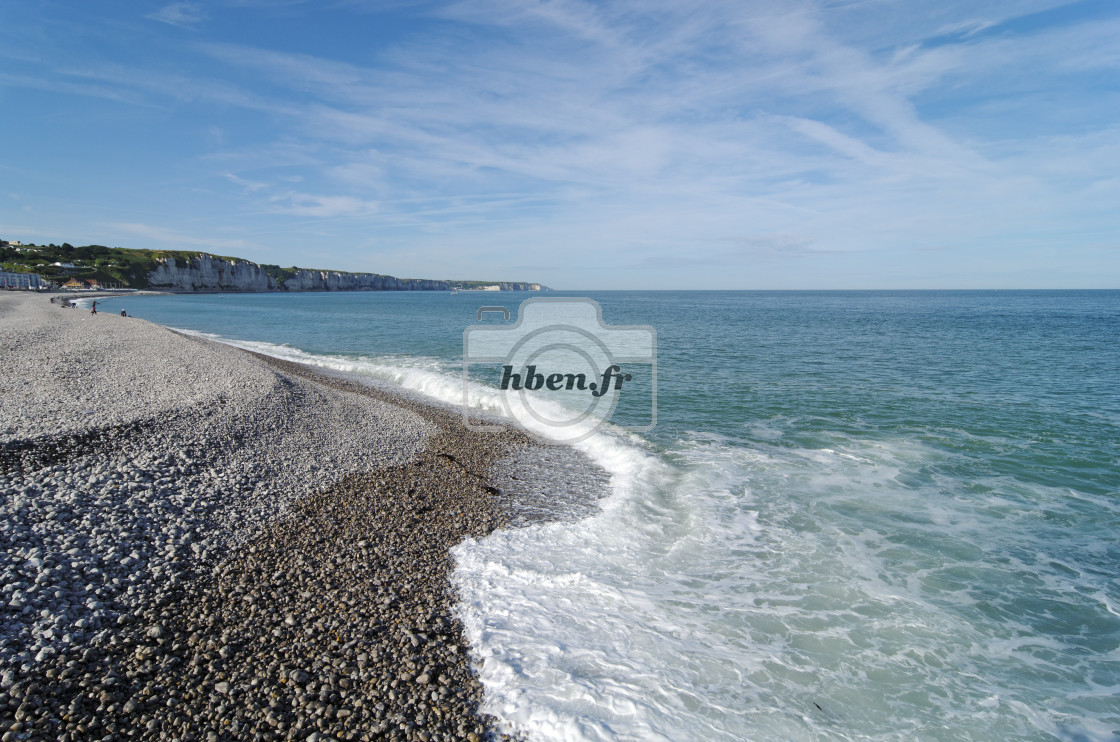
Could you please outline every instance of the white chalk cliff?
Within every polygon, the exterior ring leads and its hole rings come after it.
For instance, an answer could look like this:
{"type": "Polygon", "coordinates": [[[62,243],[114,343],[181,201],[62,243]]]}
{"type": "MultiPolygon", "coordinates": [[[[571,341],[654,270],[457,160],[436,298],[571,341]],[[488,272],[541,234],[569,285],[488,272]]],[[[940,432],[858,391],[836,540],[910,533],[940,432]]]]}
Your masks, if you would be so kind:
{"type": "Polygon", "coordinates": [[[158,259],[156,269],[148,273],[148,281],[151,288],[179,291],[268,291],[277,289],[275,281],[257,264],[239,259],[223,259],[204,254],[191,259],[180,267],[175,258],[158,259]]]}
{"type": "MultiPolygon", "coordinates": [[[[449,281],[426,279],[404,279],[378,274],[301,269],[279,283],[258,264],[238,258],[221,258],[204,253],[181,262],[171,257],[157,259],[157,267],[147,275],[150,288],[174,291],[226,291],[249,292],[284,291],[378,291],[401,290],[450,290],[457,287],[449,281]]],[[[505,282],[497,284],[503,290],[539,291],[543,288],[538,284],[505,282]]]]}

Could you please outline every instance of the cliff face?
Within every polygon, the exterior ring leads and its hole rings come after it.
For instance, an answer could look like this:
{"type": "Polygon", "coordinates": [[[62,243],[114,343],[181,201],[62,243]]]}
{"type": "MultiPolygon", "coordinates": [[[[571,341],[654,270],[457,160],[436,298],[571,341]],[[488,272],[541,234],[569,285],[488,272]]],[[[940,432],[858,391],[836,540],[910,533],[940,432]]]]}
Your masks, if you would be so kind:
{"type": "MultiPolygon", "coordinates": [[[[301,269],[279,283],[258,264],[237,258],[221,258],[204,253],[187,259],[168,257],[158,259],[156,268],[147,274],[150,288],[177,291],[227,291],[250,292],[279,291],[374,291],[425,290],[444,291],[456,288],[455,284],[446,281],[427,279],[401,279],[387,275],[301,269]]],[[[496,283],[497,290],[514,291],[541,291],[540,283],[496,283]]]]}
{"type": "Polygon", "coordinates": [[[282,289],[290,291],[357,291],[418,290],[451,290],[451,285],[443,281],[423,279],[401,279],[391,276],[375,274],[309,270],[304,269],[297,272],[291,277],[285,280],[282,289]]]}
{"type": "Polygon", "coordinates": [[[148,283],[152,288],[179,291],[269,291],[277,288],[274,280],[257,264],[239,259],[222,259],[207,255],[199,255],[180,266],[174,258],[158,259],[156,268],[148,274],[148,283]]]}

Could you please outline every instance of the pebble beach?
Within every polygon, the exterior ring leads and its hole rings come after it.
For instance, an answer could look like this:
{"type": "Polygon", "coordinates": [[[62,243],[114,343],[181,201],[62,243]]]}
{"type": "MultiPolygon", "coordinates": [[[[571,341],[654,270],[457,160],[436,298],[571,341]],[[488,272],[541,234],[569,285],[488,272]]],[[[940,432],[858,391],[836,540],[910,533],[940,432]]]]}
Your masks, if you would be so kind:
{"type": "Polygon", "coordinates": [[[448,549],[468,537],[480,538],[511,521],[499,494],[495,463],[534,444],[516,431],[482,435],[465,430],[454,411],[118,315],[60,308],[41,295],[0,293],[0,603],[0,735],[3,739],[146,739],[435,740],[500,738],[494,719],[478,714],[481,692],[455,610],[448,549]]]}

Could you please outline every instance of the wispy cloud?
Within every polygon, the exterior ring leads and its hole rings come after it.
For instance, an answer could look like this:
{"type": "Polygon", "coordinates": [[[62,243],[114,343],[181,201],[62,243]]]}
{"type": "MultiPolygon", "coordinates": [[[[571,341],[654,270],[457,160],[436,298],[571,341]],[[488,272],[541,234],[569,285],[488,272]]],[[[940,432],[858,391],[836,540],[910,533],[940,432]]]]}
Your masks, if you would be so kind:
{"type": "Polygon", "coordinates": [[[269,183],[247,180],[232,173],[227,172],[222,174],[224,178],[233,183],[250,192],[260,190],[268,187],[269,183]]]}
{"type": "Polygon", "coordinates": [[[176,2],[167,5],[144,17],[168,24],[183,27],[193,27],[205,20],[206,16],[200,4],[191,2],[176,2]]]}
{"type": "Polygon", "coordinates": [[[115,87],[80,81],[61,79],[51,75],[22,75],[0,72],[0,85],[40,90],[63,94],[102,99],[141,106],[151,105],[133,91],[122,90],[115,87]]]}
{"type": "MultiPolygon", "coordinates": [[[[557,256],[555,272],[570,276],[593,259],[652,277],[672,263],[698,277],[715,264],[730,283],[747,275],[751,259],[772,265],[906,255],[913,249],[1034,242],[1065,229],[1106,232],[1118,192],[1114,117],[1120,94],[1099,83],[1120,73],[1120,18],[1100,13],[1081,23],[1066,0],[949,0],[921,5],[853,0],[715,0],[686,6],[671,0],[555,0],[545,3],[491,0],[380,3],[350,0],[326,14],[314,3],[238,3],[238,10],[259,13],[261,31],[250,36],[226,26],[221,34],[184,40],[168,28],[167,61],[149,65],[123,54],[30,62],[0,75],[0,83],[147,107],[190,154],[177,160],[176,176],[225,199],[191,208],[221,210],[298,245],[305,234],[370,247],[369,260],[496,260],[528,243],[557,256]],[[331,35],[309,24],[328,17],[396,29],[363,45],[327,43],[331,35]],[[311,31],[294,50],[266,25],[273,14],[306,18],[311,31]],[[1053,8],[1067,11],[1061,23],[1043,22],[1053,8]],[[384,244],[409,246],[389,256],[384,244]]],[[[227,6],[172,2],[149,17],[164,23],[194,28],[219,26],[227,6]]],[[[420,264],[392,266],[397,273],[419,274],[420,264]]]]}
{"type": "Polygon", "coordinates": [[[233,250],[254,251],[262,249],[259,244],[249,240],[223,238],[188,234],[162,227],[139,223],[106,223],[100,226],[114,231],[161,243],[182,246],[203,247],[218,250],[233,250]]]}
{"type": "Polygon", "coordinates": [[[325,218],[371,216],[380,210],[377,202],[344,195],[325,196],[302,193],[289,193],[284,195],[271,197],[270,202],[276,212],[295,216],[325,218]]]}
{"type": "MultiPolygon", "coordinates": [[[[941,239],[953,241],[950,213],[960,226],[984,217],[976,198],[1031,189],[994,151],[961,134],[950,115],[930,118],[914,101],[964,71],[993,45],[1015,43],[994,38],[885,57],[846,43],[809,3],[760,12],[758,5],[712,4],[685,18],[669,5],[641,14],[625,4],[550,3],[546,11],[515,4],[461,2],[440,10],[443,17],[509,31],[510,35],[465,56],[453,38],[424,38],[423,53],[401,46],[387,56],[391,64],[374,69],[328,59],[228,45],[207,47],[207,53],[313,97],[297,124],[306,135],[337,143],[337,150],[321,174],[352,186],[440,187],[463,196],[509,179],[545,199],[550,218],[576,218],[635,245],[697,243],[749,221],[771,226],[775,234],[755,248],[715,254],[717,263],[738,254],[792,255],[805,255],[806,249],[780,248],[806,208],[815,213],[813,230],[842,250],[858,248],[869,230],[877,240],[905,240],[907,232],[931,226],[941,239]],[[363,154],[373,147],[379,154],[375,166],[363,154]]],[[[289,213],[330,216],[369,214],[371,208],[358,197],[286,202],[289,213]]],[[[520,210],[505,213],[511,235],[540,216],[520,210]]],[[[952,30],[965,41],[990,21],[969,19],[952,30]]],[[[1035,39],[991,54],[1004,59],[1039,48],[1035,39]]],[[[397,205],[380,206],[389,222],[405,217],[397,205]]],[[[988,59],[989,74],[1001,75],[999,59],[988,59]]],[[[945,25],[927,33],[947,33],[945,25]]]]}
{"type": "Polygon", "coordinates": [[[266,112],[277,115],[298,115],[300,109],[296,105],[254,92],[239,84],[214,76],[184,74],[156,69],[141,69],[117,63],[101,63],[82,66],[61,65],[55,70],[55,74],[71,80],[95,80],[105,89],[118,91],[118,95],[149,105],[158,105],[166,107],[204,102],[266,112]]]}
{"type": "Polygon", "coordinates": [[[936,37],[952,37],[967,38],[994,27],[999,24],[989,20],[979,19],[970,19],[941,27],[936,33],[936,37]]]}

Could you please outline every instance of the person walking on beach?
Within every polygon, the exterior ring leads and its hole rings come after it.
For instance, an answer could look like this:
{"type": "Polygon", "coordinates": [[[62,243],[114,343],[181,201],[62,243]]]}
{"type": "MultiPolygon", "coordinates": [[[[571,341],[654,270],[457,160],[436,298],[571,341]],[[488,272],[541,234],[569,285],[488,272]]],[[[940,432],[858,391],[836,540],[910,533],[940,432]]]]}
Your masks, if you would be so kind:
{"type": "Polygon", "coordinates": [[[91,307],[91,314],[96,314],[97,312],[96,306],[97,302],[93,300],[91,307]]]}

